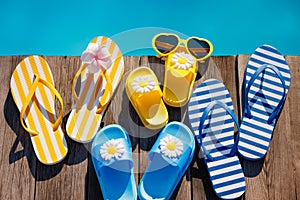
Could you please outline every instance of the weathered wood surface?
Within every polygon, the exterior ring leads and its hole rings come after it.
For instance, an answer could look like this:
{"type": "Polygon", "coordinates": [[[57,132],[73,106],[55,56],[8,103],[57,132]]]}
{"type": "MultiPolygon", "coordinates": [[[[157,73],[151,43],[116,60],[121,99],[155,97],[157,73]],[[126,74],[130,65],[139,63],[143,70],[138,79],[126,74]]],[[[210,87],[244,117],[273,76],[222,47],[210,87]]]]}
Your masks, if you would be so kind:
{"type": "MultiPolygon", "coordinates": [[[[15,56],[11,57],[0,57],[0,79],[1,83],[0,96],[0,173],[1,177],[0,186],[0,199],[103,199],[99,185],[90,156],[90,146],[77,143],[67,138],[69,152],[64,161],[53,166],[45,166],[38,161],[35,155],[28,135],[22,127],[19,121],[19,112],[13,101],[9,88],[10,78],[14,69],[25,56],[15,56]]],[[[290,66],[292,75],[291,89],[275,129],[268,153],[264,159],[257,162],[251,162],[241,159],[246,178],[247,188],[246,192],[240,199],[300,199],[300,107],[299,103],[300,95],[300,57],[287,56],[286,59],[290,66]]],[[[162,86],[164,79],[164,62],[155,57],[125,57],[125,72],[117,91],[103,119],[102,126],[117,123],[123,126],[130,133],[133,149],[135,179],[138,184],[149,162],[147,154],[157,137],[158,131],[148,131],[142,124],[127,97],[124,88],[126,78],[131,70],[140,66],[150,67],[156,74],[162,86]]],[[[213,57],[207,62],[199,66],[199,72],[195,86],[209,78],[216,78],[223,82],[228,89],[233,100],[236,115],[241,119],[242,109],[241,95],[244,69],[249,58],[246,54],[237,56],[213,57]]],[[[173,194],[172,199],[218,199],[215,195],[203,160],[199,154],[199,147],[192,163],[173,194]]],[[[80,57],[46,57],[54,76],[55,85],[63,98],[65,106],[64,119],[62,125],[64,132],[66,122],[72,106],[71,86],[73,77],[80,65],[80,57]]],[[[187,107],[174,108],[168,107],[170,121],[181,121],[189,126],[186,114],[187,107]]]]}

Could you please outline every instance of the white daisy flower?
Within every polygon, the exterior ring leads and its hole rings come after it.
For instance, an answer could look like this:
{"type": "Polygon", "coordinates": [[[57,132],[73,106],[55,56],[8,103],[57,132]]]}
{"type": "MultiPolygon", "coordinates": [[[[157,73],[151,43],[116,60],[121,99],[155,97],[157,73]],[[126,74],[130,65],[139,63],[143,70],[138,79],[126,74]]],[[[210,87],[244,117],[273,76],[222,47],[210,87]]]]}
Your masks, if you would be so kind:
{"type": "Polygon", "coordinates": [[[154,79],[150,76],[140,76],[135,78],[131,85],[134,90],[139,93],[145,93],[149,92],[155,88],[155,83],[154,79]]]}
{"type": "Polygon", "coordinates": [[[181,52],[173,54],[171,60],[173,64],[174,62],[174,68],[182,69],[186,70],[190,68],[194,65],[195,61],[193,56],[184,52],[181,52]]]}
{"type": "Polygon", "coordinates": [[[125,147],[123,141],[120,139],[111,139],[103,144],[100,149],[100,153],[101,157],[105,160],[112,160],[110,159],[114,158],[116,159],[121,158],[125,151],[125,147]]]}
{"type": "Polygon", "coordinates": [[[160,144],[160,151],[166,156],[170,158],[177,158],[181,155],[183,151],[183,146],[184,148],[182,141],[176,137],[175,137],[171,135],[168,135],[164,137],[160,140],[159,146],[160,144]]]}

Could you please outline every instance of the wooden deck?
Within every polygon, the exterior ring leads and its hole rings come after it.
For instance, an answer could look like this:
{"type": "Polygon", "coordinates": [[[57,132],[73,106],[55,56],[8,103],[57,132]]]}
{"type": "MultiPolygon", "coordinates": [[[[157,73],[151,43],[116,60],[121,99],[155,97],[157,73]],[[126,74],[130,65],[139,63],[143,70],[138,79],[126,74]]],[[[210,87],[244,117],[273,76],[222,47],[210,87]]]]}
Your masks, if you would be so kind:
{"type": "MultiPolygon", "coordinates": [[[[11,57],[0,57],[0,79],[1,83],[0,92],[0,174],[1,178],[0,187],[0,200],[21,199],[25,200],[30,199],[102,199],[101,191],[95,173],[89,152],[90,146],[77,143],[67,138],[69,152],[64,161],[53,166],[45,166],[38,161],[34,153],[28,134],[23,129],[19,121],[19,112],[13,101],[9,88],[10,79],[14,69],[25,56],[15,56],[11,57]]],[[[282,199],[287,200],[300,199],[300,69],[300,57],[286,56],[291,69],[292,81],[290,90],[275,130],[267,156],[262,160],[255,162],[251,162],[241,159],[246,179],[247,188],[245,194],[240,198],[249,200],[282,199]]],[[[122,125],[132,136],[133,152],[135,164],[135,177],[138,184],[148,163],[147,153],[156,140],[156,132],[149,131],[143,127],[133,108],[129,103],[124,90],[124,83],[129,71],[139,66],[147,66],[153,69],[161,83],[163,83],[164,73],[163,62],[155,57],[148,57],[125,57],[125,73],[117,92],[108,109],[103,119],[103,126],[115,123],[122,125]]],[[[203,77],[198,76],[196,85],[209,78],[216,78],[223,82],[228,89],[234,102],[235,113],[241,120],[241,88],[245,66],[249,58],[248,54],[239,56],[212,57],[206,66],[201,66],[202,73],[207,69],[203,77]]],[[[203,159],[199,159],[196,153],[194,160],[173,195],[172,199],[217,199],[213,191],[203,159]]],[[[72,80],[80,64],[80,57],[46,57],[53,73],[56,87],[61,94],[65,105],[65,113],[62,127],[65,131],[65,125],[72,106],[72,99],[71,88],[72,80]]],[[[187,124],[186,107],[180,109],[168,107],[170,120],[182,121],[187,124]]]]}

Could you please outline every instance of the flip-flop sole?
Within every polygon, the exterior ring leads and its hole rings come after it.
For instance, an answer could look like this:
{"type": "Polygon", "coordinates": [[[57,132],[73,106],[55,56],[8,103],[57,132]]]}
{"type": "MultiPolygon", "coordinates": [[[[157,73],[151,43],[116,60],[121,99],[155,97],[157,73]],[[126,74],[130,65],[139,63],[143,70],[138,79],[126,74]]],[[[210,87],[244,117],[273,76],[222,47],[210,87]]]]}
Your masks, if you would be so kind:
{"type": "MultiPolygon", "coordinates": [[[[53,92],[43,85],[39,85],[36,90],[34,95],[25,113],[25,117],[23,117],[28,128],[35,130],[39,133],[37,136],[30,136],[35,153],[40,161],[45,164],[54,164],[62,160],[66,155],[68,150],[62,129],[59,127],[56,132],[53,132],[53,124],[57,118],[55,112],[55,96],[53,92]]],[[[13,98],[20,112],[22,108],[34,79],[34,74],[38,74],[42,78],[46,80],[54,85],[53,77],[50,68],[44,59],[39,56],[29,56],[20,62],[14,71],[12,75],[10,86],[13,98]]]]}
{"type": "MultiPolygon", "coordinates": [[[[202,146],[200,144],[198,140],[201,149],[203,145],[210,154],[214,161],[211,161],[208,157],[204,155],[204,160],[206,164],[214,190],[218,197],[225,199],[231,199],[239,197],[245,192],[245,184],[244,175],[237,155],[231,156],[228,155],[230,152],[234,143],[234,120],[223,108],[215,107],[208,115],[207,119],[205,120],[202,132],[202,146]]],[[[209,79],[200,84],[195,90],[192,95],[188,107],[188,113],[191,126],[196,136],[199,135],[199,126],[202,115],[207,106],[214,101],[220,101],[227,105],[232,112],[234,112],[232,100],[228,91],[222,83],[215,79],[209,79]]]]}
{"type": "MultiPolygon", "coordinates": [[[[109,98],[109,96],[102,96],[103,92],[107,84],[105,79],[103,81],[101,87],[98,91],[96,97],[94,97],[94,92],[98,80],[101,76],[100,72],[94,74],[90,74],[86,68],[81,74],[80,79],[80,92],[78,96],[82,101],[83,103],[82,107],[79,109],[76,108],[76,103],[73,103],[73,107],[67,122],[67,126],[66,127],[68,136],[72,139],[79,142],[86,143],[91,141],[94,137],[98,130],[100,126],[103,115],[106,109],[99,114],[96,113],[100,100],[103,99],[109,98]]],[[[104,36],[100,36],[93,39],[90,43],[99,43],[104,46],[108,47],[113,63],[109,68],[108,73],[112,81],[112,85],[113,91],[115,91],[121,79],[124,72],[124,60],[121,52],[118,46],[110,39],[104,36]]]]}
{"type": "Polygon", "coordinates": [[[263,73],[258,76],[251,87],[248,95],[250,108],[253,118],[249,119],[244,113],[240,127],[240,140],[238,144],[238,151],[245,159],[254,160],[261,159],[266,154],[269,147],[273,132],[277,118],[270,124],[266,122],[276,106],[277,106],[283,95],[287,95],[290,85],[291,78],[289,67],[282,54],[276,49],[268,45],[263,45],[255,50],[255,51],[251,56],[246,67],[244,78],[244,91],[248,84],[248,83],[258,68],[265,64],[274,65],[279,71],[284,79],[286,87],[286,94],[283,94],[283,88],[280,80],[272,70],[268,69],[263,73]]]}

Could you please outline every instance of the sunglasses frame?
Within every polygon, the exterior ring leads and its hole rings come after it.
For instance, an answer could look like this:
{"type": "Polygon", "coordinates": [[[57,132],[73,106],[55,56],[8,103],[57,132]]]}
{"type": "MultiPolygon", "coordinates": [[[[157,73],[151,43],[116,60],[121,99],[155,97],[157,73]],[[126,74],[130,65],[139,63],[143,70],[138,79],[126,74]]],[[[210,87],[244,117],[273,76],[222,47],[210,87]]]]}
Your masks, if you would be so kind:
{"type": "Polygon", "coordinates": [[[213,51],[213,47],[212,43],[208,40],[204,38],[201,38],[193,36],[186,39],[186,40],[179,38],[179,36],[175,34],[171,33],[160,33],[156,35],[155,35],[152,40],[152,45],[153,49],[157,52],[159,56],[166,56],[174,52],[183,44],[186,49],[188,53],[194,57],[196,61],[203,61],[209,57],[212,53],[213,51]],[[197,39],[197,40],[206,42],[209,45],[210,49],[207,55],[201,58],[198,58],[193,55],[189,49],[187,45],[189,40],[191,40],[192,39],[197,39]],[[167,53],[161,53],[157,48],[155,44],[157,38],[161,36],[174,36],[178,39],[178,43],[173,50],[167,53]]]}

